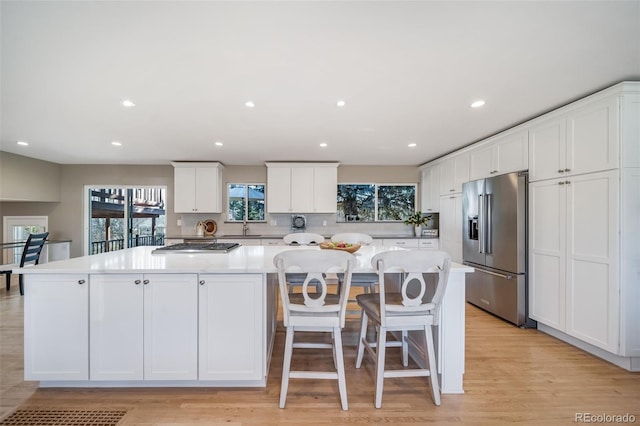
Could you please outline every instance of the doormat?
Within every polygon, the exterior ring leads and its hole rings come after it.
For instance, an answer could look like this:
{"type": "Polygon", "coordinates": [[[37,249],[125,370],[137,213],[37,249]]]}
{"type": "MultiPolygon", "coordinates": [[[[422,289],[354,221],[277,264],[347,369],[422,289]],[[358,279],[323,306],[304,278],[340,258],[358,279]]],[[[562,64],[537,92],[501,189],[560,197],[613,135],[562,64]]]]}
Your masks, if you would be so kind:
{"type": "Polygon", "coordinates": [[[68,426],[116,426],[128,411],[124,410],[57,410],[31,409],[23,409],[16,411],[0,422],[1,426],[34,426],[38,425],[47,426],[51,425],[68,426]]]}

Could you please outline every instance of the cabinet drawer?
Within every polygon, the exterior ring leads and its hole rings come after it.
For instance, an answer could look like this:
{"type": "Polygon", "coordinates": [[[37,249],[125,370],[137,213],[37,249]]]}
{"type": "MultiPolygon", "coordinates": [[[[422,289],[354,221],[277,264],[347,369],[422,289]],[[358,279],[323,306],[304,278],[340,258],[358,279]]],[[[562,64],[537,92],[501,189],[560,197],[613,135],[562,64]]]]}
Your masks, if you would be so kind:
{"type": "Polygon", "coordinates": [[[438,241],[439,243],[438,239],[423,239],[419,240],[419,248],[421,249],[434,250],[438,250],[439,246],[438,241]]]}
{"type": "Polygon", "coordinates": [[[260,239],[248,238],[218,238],[218,242],[223,243],[239,243],[240,245],[247,246],[256,246],[261,245],[261,241],[260,239]]]}
{"type": "Polygon", "coordinates": [[[386,246],[395,246],[407,248],[418,248],[419,246],[419,240],[417,239],[385,239],[383,245],[386,246]]]}

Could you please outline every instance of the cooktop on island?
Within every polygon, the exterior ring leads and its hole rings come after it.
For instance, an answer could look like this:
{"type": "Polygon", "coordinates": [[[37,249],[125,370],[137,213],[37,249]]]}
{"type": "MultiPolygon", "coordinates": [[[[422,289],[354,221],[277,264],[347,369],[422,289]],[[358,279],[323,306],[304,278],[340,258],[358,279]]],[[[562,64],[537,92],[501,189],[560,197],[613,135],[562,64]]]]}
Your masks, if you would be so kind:
{"type": "Polygon", "coordinates": [[[192,243],[182,243],[160,247],[151,252],[155,254],[168,253],[227,253],[236,248],[240,247],[240,243],[222,243],[194,242],[192,243]]]}

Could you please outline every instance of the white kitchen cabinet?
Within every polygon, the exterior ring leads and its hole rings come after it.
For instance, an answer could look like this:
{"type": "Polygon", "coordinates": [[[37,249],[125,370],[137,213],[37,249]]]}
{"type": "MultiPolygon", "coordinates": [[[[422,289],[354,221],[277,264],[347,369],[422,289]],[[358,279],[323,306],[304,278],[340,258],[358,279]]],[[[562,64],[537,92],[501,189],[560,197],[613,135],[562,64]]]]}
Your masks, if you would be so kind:
{"type": "Polygon", "coordinates": [[[89,375],[89,279],[87,274],[35,275],[25,275],[24,320],[24,380],[62,381],[75,380],[87,380],[89,375]]]}
{"type": "Polygon", "coordinates": [[[463,153],[454,156],[440,163],[440,196],[462,192],[462,184],[469,181],[469,153],[463,153]]]}
{"type": "Polygon", "coordinates": [[[91,276],[90,305],[90,332],[91,380],[195,380],[197,376],[197,309],[198,291],[196,274],[97,274],[91,276]]]}
{"type": "Polygon", "coordinates": [[[469,154],[469,180],[475,180],[516,171],[528,170],[528,132],[524,130],[500,136],[496,138],[486,145],[472,150],[469,154]]]}
{"type": "Polygon", "coordinates": [[[337,209],[337,170],[338,164],[334,163],[326,166],[314,166],[314,186],[313,190],[314,198],[314,213],[336,213],[337,209]]]}
{"type": "Polygon", "coordinates": [[[143,310],[144,294],[143,276],[139,274],[104,274],[91,276],[90,301],[90,380],[144,380],[144,336],[143,332],[144,314],[143,310]]]}
{"type": "Polygon", "coordinates": [[[529,181],[532,182],[544,179],[553,178],[563,175],[566,167],[566,118],[562,117],[560,118],[554,117],[533,126],[529,131],[529,163],[530,167],[529,176],[529,181]]]}
{"type": "Polygon", "coordinates": [[[217,242],[224,243],[238,243],[244,246],[257,246],[261,245],[261,240],[258,238],[236,238],[226,237],[222,237],[217,239],[217,242]]]}
{"type": "Polygon", "coordinates": [[[430,239],[424,239],[424,238],[419,240],[419,249],[424,250],[438,250],[439,248],[439,240],[434,238],[430,239]]]}
{"type": "Polygon", "coordinates": [[[421,173],[422,177],[421,188],[421,207],[423,213],[436,213],[440,211],[440,164],[432,164],[434,165],[429,165],[423,168],[421,173]]]}
{"type": "Polygon", "coordinates": [[[197,334],[198,320],[197,313],[194,309],[198,299],[197,278],[195,274],[145,274],[143,280],[144,294],[144,380],[195,380],[197,376],[197,334]]]}
{"type": "Polygon", "coordinates": [[[261,241],[261,245],[268,246],[281,246],[286,245],[283,240],[282,238],[270,238],[268,239],[262,239],[261,241]]]}
{"type": "Polygon", "coordinates": [[[267,163],[267,212],[272,213],[335,213],[337,206],[337,171],[338,163],[267,163]]]}
{"type": "Polygon", "coordinates": [[[565,330],[566,303],[566,195],[564,186],[559,184],[560,180],[547,180],[529,184],[529,313],[531,318],[548,325],[559,330],[565,330]]]}
{"type": "Polygon", "coordinates": [[[395,239],[383,239],[383,246],[391,247],[395,246],[397,247],[401,247],[409,249],[415,249],[419,248],[419,239],[415,238],[406,238],[404,239],[400,238],[395,239]]]}
{"type": "Polygon", "coordinates": [[[450,254],[452,261],[462,263],[462,194],[444,195],[440,198],[439,232],[439,240],[440,250],[444,251],[450,254]]]}
{"type": "Polygon", "coordinates": [[[529,130],[530,181],[561,177],[614,169],[619,166],[619,98],[614,96],[592,101],[579,103],[564,113],[552,114],[547,120],[542,120],[529,130]]]}
{"type": "Polygon", "coordinates": [[[174,169],[174,213],[218,213],[222,212],[222,173],[223,168],[222,164],[216,162],[208,163],[194,163],[190,162],[184,163],[176,162],[172,162],[174,169]]]}
{"type": "Polygon", "coordinates": [[[43,247],[39,261],[40,264],[60,260],[70,259],[70,241],[63,241],[61,242],[46,242],[43,247]]]}
{"type": "Polygon", "coordinates": [[[564,332],[583,341],[611,352],[617,353],[619,344],[618,247],[618,235],[619,223],[617,213],[619,202],[619,171],[609,171],[530,183],[530,316],[534,319],[564,332]]]}
{"type": "Polygon", "coordinates": [[[214,274],[200,274],[199,279],[199,307],[198,311],[199,349],[199,380],[260,380],[264,378],[263,362],[266,348],[263,343],[263,330],[262,326],[265,322],[263,305],[265,286],[262,275],[214,274]]]}

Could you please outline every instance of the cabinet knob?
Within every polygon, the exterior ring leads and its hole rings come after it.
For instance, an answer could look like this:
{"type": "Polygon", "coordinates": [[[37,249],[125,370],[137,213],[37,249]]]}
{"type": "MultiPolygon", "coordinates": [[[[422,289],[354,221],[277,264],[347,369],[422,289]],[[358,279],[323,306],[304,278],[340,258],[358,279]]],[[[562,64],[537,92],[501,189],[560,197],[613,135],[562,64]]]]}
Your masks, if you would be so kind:
{"type": "Polygon", "coordinates": [[[569,185],[571,182],[572,181],[565,181],[565,184],[569,185]]]}
{"type": "Polygon", "coordinates": [[[560,169],[559,168],[558,173],[563,173],[566,171],[562,169],[560,169]]]}
{"type": "Polygon", "coordinates": [[[451,189],[448,191],[452,192],[455,192],[455,189],[451,189]]]}
{"type": "Polygon", "coordinates": [[[85,284],[85,280],[83,279],[79,280],[78,279],[78,284],[80,285],[85,284]]]}
{"type": "Polygon", "coordinates": [[[205,281],[204,280],[200,280],[199,283],[200,285],[204,285],[205,283],[205,281]]]}
{"type": "Polygon", "coordinates": [[[137,279],[139,280],[135,280],[134,282],[137,286],[138,285],[141,283],[141,280],[137,279]]]}
{"type": "Polygon", "coordinates": [[[144,281],[143,279],[143,284],[145,285],[149,284],[149,280],[145,279],[144,281]]]}
{"type": "Polygon", "coordinates": [[[557,183],[560,185],[564,185],[566,183],[562,181],[561,181],[557,183]]]}
{"type": "Polygon", "coordinates": [[[563,170],[565,171],[563,172],[569,172],[572,170],[567,168],[563,170]]]}

